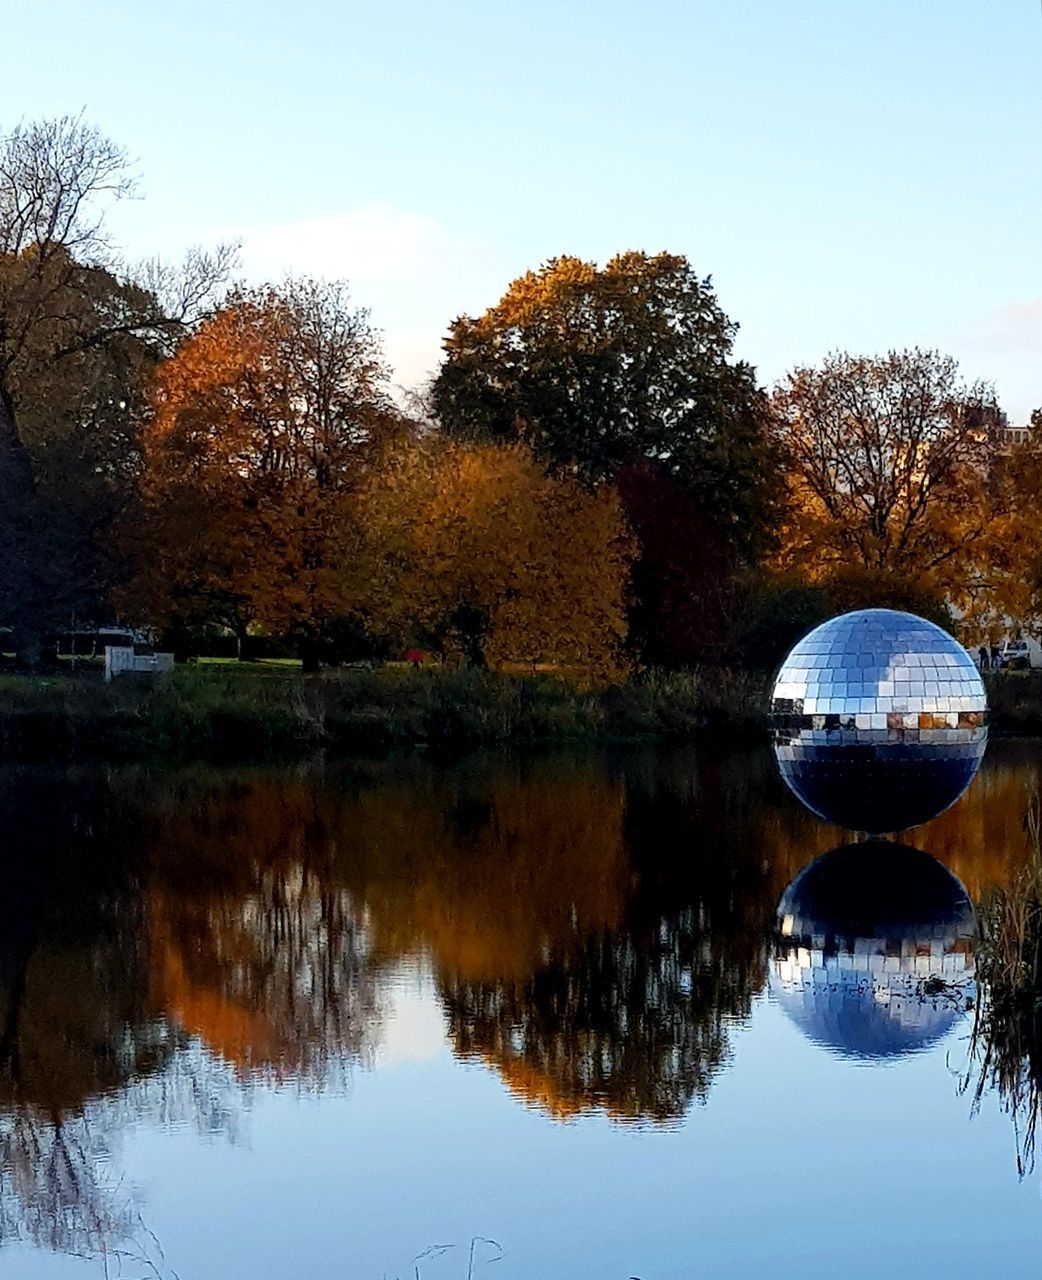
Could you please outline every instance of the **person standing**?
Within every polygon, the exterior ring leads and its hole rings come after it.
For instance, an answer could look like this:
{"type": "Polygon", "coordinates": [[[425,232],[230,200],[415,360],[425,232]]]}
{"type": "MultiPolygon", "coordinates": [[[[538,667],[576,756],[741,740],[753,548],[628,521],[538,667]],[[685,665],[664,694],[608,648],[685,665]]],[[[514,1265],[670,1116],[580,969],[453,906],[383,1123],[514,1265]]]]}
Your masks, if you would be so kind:
{"type": "Polygon", "coordinates": [[[981,645],[979,651],[979,666],[982,671],[988,669],[989,665],[989,655],[988,650],[985,645],[981,645]]]}

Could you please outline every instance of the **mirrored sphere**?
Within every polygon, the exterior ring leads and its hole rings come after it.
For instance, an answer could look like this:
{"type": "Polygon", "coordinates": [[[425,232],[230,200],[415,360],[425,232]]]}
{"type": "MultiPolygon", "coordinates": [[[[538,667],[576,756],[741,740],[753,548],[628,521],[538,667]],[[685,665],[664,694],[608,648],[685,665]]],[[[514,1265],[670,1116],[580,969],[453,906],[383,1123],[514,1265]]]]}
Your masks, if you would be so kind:
{"type": "Polygon", "coordinates": [[[876,834],[899,831],[929,820],[956,801],[976,774],[986,746],[986,695],[980,675],[967,651],[944,630],[912,613],[870,608],[835,617],[810,632],[792,649],[779,670],[772,693],[771,713],[775,753],[783,779],[802,803],[824,819],[853,830],[876,834]]]}
{"type": "Polygon", "coordinates": [[[942,864],[918,849],[882,841],[869,841],[832,850],[809,865],[789,885],[778,904],[770,981],[774,998],[809,1038],[843,1056],[892,1057],[915,1052],[940,1038],[962,1017],[975,998],[973,951],[977,930],[975,911],[963,885],[942,864]]]}

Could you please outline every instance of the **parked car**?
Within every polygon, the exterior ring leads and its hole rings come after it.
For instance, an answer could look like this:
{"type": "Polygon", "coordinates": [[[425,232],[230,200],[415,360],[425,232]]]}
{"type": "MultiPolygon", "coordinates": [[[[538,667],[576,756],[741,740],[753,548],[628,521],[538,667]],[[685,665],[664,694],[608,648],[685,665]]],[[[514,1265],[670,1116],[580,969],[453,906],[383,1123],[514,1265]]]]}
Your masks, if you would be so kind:
{"type": "Polygon", "coordinates": [[[1028,670],[1031,664],[1028,646],[1026,641],[1007,641],[999,653],[998,667],[1002,669],[1015,670],[1028,670]]]}

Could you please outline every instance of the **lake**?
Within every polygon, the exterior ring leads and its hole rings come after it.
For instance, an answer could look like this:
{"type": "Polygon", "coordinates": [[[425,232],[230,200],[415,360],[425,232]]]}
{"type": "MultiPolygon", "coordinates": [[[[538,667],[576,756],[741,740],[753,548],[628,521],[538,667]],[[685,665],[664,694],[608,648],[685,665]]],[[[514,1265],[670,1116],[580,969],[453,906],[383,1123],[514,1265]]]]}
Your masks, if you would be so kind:
{"type": "Polygon", "coordinates": [[[974,903],[1015,879],[1030,853],[1023,817],[1042,770],[1042,745],[992,743],[980,774],[957,805],[866,865],[863,850],[815,863],[851,838],[804,811],[781,784],[771,751],[664,750],[433,762],[422,758],[274,770],[0,770],[0,810],[6,846],[0,957],[0,1275],[36,1280],[115,1275],[199,1280],[557,1278],[803,1277],[808,1274],[989,1276],[1028,1266],[1042,1246],[1042,1199],[1024,1122],[985,1078],[975,1030],[974,903]],[[846,867],[842,883],[815,869],[846,867]]]}

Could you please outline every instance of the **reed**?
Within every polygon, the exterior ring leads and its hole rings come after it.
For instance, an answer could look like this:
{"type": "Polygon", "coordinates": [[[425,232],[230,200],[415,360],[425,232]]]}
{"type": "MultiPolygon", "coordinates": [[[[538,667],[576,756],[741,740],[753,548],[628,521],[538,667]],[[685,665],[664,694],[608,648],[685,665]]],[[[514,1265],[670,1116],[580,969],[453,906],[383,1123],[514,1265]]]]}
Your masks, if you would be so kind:
{"type": "Polygon", "coordinates": [[[981,933],[977,959],[978,997],[971,1044],[971,1077],[975,1110],[988,1089],[996,1090],[1015,1127],[1018,1169],[1022,1176],[1034,1167],[1036,1134],[1042,1108],[1042,803],[1037,792],[1029,798],[1024,820],[1031,855],[1012,885],[992,890],[981,904],[979,913],[981,933]]]}

